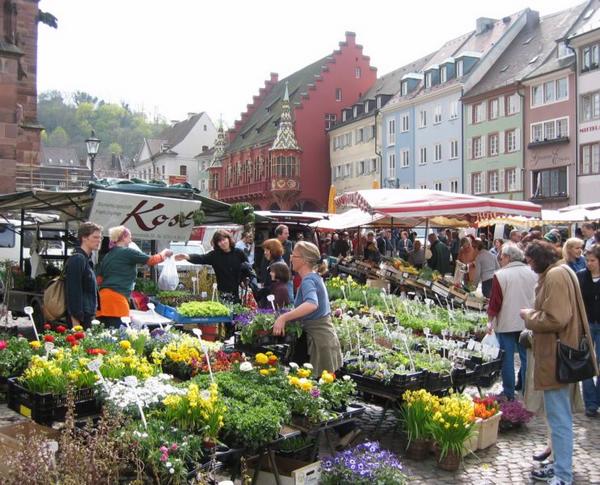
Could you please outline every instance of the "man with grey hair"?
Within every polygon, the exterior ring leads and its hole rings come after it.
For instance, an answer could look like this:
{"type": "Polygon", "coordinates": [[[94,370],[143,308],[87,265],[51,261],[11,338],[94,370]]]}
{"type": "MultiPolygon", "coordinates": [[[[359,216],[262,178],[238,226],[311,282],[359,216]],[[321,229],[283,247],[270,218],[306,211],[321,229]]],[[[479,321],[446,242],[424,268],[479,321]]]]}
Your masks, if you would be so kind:
{"type": "Polygon", "coordinates": [[[514,353],[518,350],[521,363],[519,375],[523,390],[525,388],[526,362],[526,349],[519,344],[519,335],[525,328],[524,322],[519,313],[522,308],[531,308],[534,302],[535,295],[534,291],[537,281],[537,276],[524,261],[523,251],[513,243],[506,243],[502,246],[500,261],[501,268],[493,276],[492,287],[488,309],[488,333],[495,331],[500,347],[504,351],[502,369],[503,394],[510,400],[514,400],[515,386],[515,372],[514,353]]]}

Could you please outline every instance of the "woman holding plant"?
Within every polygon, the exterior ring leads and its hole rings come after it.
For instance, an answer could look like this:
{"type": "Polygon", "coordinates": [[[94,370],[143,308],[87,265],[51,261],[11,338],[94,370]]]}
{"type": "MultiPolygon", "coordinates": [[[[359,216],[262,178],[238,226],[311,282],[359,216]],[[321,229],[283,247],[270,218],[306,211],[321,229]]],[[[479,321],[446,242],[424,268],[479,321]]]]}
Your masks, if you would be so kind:
{"type": "Polygon", "coordinates": [[[286,323],[297,320],[301,320],[303,330],[307,336],[307,347],[310,360],[316,374],[319,375],[325,370],[332,372],[340,368],[342,364],[342,357],[340,344],[331,319],[331,313],[329,300],[326,288],[321,275],[326,271],[327,267],[322,258],[318,248],[313,244],[305,241],[300,241],[295,245],[291,257],[292,266],[302,279],[295,300],[295,309],[279,316],[274,324],[273,335],[284,335],[286,323]]]}
{"type": "Polygon", "coordinates": [[[110,250],[104,257],[98,267],[97,274],[99,289],[100,309],[96,316],[107,325],[117,327],[121,324],[121,317],[129,317],[129,298],[134,286],[137,274],[136,268],[139,263],[153,266],[160,263],[173,254],[169,249],[164,249],[160,253],[150,256],[136,249],[128,247],[132,241],[131,231],[124,226],[109,228],[110,250]]]}

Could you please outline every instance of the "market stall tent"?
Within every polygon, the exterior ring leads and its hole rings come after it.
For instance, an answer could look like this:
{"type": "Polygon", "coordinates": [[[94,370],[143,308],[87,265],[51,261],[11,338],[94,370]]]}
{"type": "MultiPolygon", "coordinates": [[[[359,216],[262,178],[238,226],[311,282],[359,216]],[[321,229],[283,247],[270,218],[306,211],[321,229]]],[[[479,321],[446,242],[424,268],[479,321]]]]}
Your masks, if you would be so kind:
{"type": "Polygon", "coordinates": [[[403,220],[409,218],[415,219],[422,223],[428,221],[434,217],[446,217],[466,221],[474,225],[479,221],[500,216],[517,215],[528,217],[541,217],[541,206],[528,202],[480,197],[471,195],[421,189],[378,189],[376,190],[363,190],[346,193],[336,198],[336,206],[356,207],[370,213],[379,213],[403,220]]]}

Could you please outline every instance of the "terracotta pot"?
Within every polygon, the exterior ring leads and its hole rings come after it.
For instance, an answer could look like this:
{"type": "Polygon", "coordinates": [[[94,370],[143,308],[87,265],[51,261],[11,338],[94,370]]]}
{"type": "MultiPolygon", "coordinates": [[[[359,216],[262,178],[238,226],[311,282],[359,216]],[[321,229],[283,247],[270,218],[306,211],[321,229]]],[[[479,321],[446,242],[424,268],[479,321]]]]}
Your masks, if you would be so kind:
{"type": "Polygon", "coordinates": [[[424,460],[427,456],[431,448],[431,444],[429,440],[421,439],[417,439],[410,442],[406,450],[406,456],[411,459],[418,461],[424,460]]]}
{"type": "Polygon", "coordinates": [[[455,452],[449,451],[442,459],[441,454],[441,450],[436,446],[435,454],[438,468],[448,471],[454,471],[458,470],[462,460],[461,454],[453,453],[455,452]]]}

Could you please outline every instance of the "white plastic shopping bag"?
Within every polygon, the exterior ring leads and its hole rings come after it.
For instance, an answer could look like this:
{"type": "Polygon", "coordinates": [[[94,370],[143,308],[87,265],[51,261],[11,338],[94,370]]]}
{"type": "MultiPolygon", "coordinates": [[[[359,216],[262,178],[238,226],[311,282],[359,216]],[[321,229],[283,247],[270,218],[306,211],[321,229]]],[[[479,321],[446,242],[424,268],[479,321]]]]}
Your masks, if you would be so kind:
{"type": "Polygon", "coordinates": [[[172,290],[176,290],[179,283],[179,279],[177,271],[177,267],[173,255],[165,260],[162,270],[158,280],[158,285],[159,289],[165,291],[172,290]]]}

